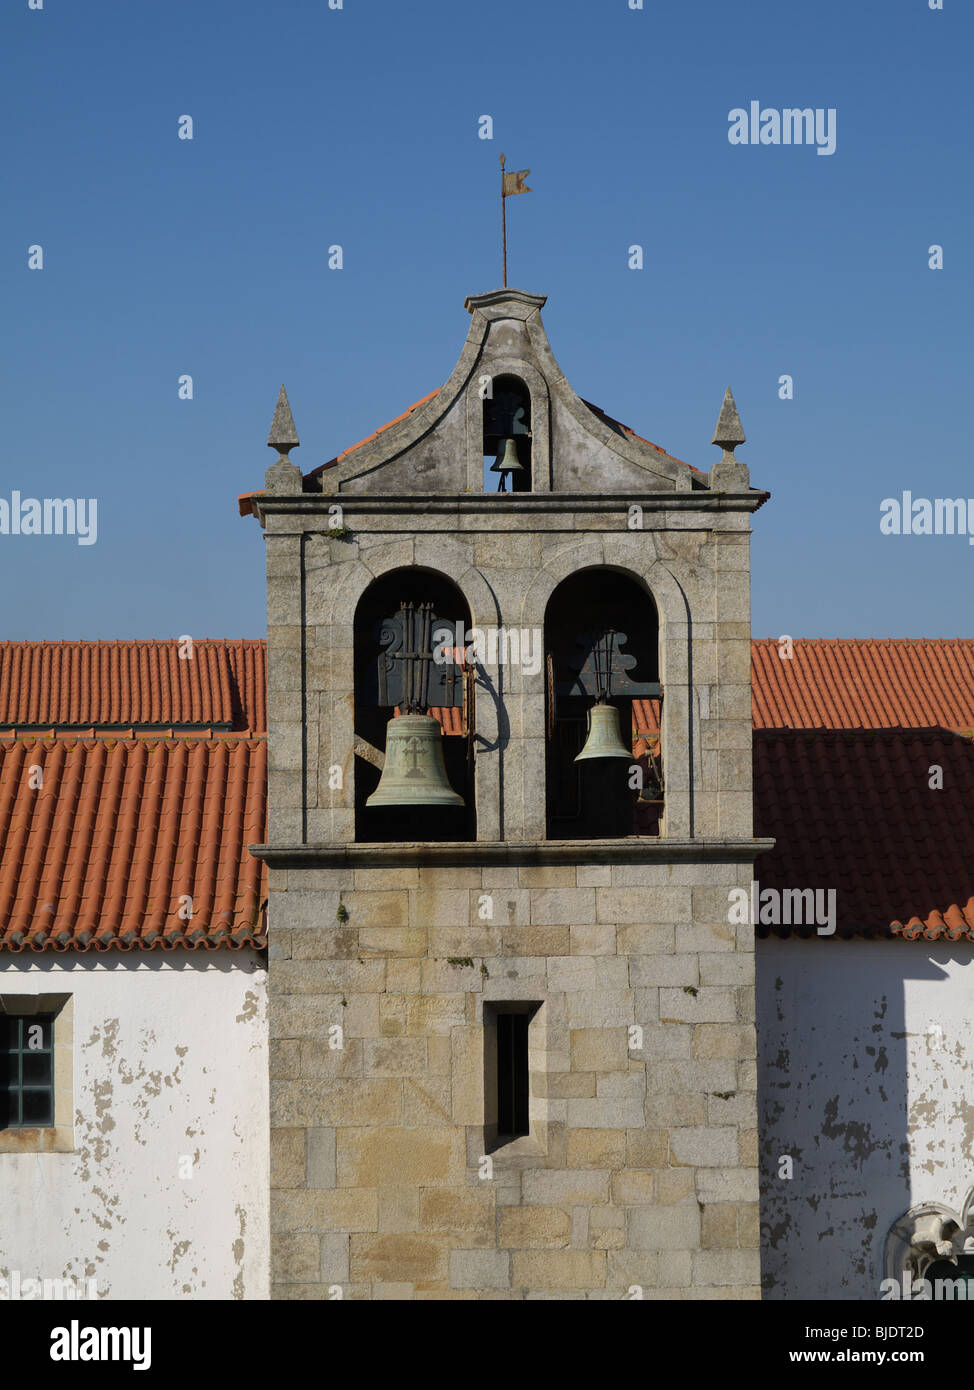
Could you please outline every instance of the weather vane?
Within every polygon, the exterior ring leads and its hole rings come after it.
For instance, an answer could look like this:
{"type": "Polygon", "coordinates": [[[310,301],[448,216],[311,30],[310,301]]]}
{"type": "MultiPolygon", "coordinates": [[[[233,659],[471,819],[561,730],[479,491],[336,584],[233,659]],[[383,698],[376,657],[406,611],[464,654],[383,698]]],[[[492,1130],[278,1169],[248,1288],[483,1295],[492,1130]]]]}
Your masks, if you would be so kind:
{"type": "Polygon", "coordinates": [[[530,173],[530,169],[509,173],[505,172],[505,155],[502,151],[500,158],[500,162],[502,174],[502,241],[503,263],[503,286],[507,288],[507,247],[506,224],[506,197],[521,193],[533,191],[523,182],[530,173]]]}

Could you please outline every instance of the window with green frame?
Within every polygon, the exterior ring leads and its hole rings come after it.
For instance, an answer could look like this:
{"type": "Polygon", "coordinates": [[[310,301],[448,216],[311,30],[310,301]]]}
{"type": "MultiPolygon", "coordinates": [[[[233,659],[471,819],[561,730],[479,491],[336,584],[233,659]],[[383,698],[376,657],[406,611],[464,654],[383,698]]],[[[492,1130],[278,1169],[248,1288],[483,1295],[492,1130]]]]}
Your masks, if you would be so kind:
{"type": "Polygon", "coordinates": [[[53,1014],[16,1015],[0,1012],[0,1129],[45,1128],[54,1126],[53,1014]]]}

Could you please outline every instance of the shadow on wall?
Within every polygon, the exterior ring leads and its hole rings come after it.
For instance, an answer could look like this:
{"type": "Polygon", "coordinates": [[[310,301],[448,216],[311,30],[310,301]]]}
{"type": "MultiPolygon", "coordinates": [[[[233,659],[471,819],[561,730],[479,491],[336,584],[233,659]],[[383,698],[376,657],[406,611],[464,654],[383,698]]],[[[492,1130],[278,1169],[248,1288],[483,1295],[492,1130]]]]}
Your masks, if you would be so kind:
{"type": "MultiPolygon", "coordinates": [[[[950,1190],[950,1134],[934,1145],[921,1128],[944,1129],[944,1114],[934,1086],[924,1100],[929,1033],[936,1051],[938,1018],[947,1030],[951,1000],[962,996],[945,963],[930,957],[951,954],[900,940],[772,939],[756,941],[759,1143],[763,1296],[767,1299],[879,1299],[888,1229],[917,1201],[917,1161],[922,1150],[926,1180],[935,1190],[950,1190]],[[939,1176],[932,1155],[944,1154],[939,1176]]],[[[967,1039],[961,1030],[955,1044],[963,1052],[967,1039]]],[[[971,970],[969,946],[961,966],[971,970]]]]}

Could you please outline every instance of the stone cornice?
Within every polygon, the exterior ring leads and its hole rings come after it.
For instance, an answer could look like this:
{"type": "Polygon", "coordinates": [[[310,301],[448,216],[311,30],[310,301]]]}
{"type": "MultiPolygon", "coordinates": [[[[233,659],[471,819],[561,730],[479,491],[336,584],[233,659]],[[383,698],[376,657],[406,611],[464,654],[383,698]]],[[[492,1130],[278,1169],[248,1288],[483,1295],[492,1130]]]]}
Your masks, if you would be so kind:
{"type": "Polygon", "coordinates": [[[357,493],[339,493],[265,494],[253,497],[253,506],[261,517],[266,514],[328,515],[329,508],[337,504],[348,514],[376,515],[457,514],[478,516],[489,522],[492,515],[529,516],[559,514],[626,512],[631,505],[638,505],[646,511],[756,512],[770,496],[769,492],[715,493],[702,490],[615,494],[538,493],[489,494],[490,502],[485,502],[486,494],[398,494],[372,495],[357,493]]]}
{"type": "Polygon", "coordinates": [[[673,839],[519,842],[478,841],[438,843],[372,843],[309,845],[249,845],[250,852],[274,867],[328,867],[343,868],[402,867],[426,864],[445,866],[515,865],[626,864],[681,862],[720,863],[749,863],[774,847],[774,839],[735,839],[697,838],[673,839]]]}
{"type": "Polygon", "coordinates": [[[490,317],[508,316],[526,319],[532,314],[541,310],[547,301],[547,296],[532,293],[512,288],[503,288],[467,297],[463,305],[471,315],[478,310],[485,313],[490,317]]]}

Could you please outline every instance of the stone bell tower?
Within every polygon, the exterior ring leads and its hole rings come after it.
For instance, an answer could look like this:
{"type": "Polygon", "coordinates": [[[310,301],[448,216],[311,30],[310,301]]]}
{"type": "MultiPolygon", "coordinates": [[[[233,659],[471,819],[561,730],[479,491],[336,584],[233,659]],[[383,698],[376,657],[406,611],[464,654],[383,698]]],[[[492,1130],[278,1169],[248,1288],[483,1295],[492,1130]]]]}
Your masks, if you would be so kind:
{"type": "Polygon", "coordinates": [[[273,1297],[280,1298],[734,1298],[759,1296],[753,929],[730,924],[730,890],[749,885],[762,843],[752,840],[749,582],[749,516],[764,500],[733,451],[744,438],[729,390],[713,437],[724,453],[707,474],[677,460],[575,395],[556,364],[541,321],[544,297],[506,288],[467,299],[470,327],[458,364],[446,384],[366,440],[305,475],[287,457],[298,441],[283,390],[269,441],[280,453],[253,505],[267,536],[270,791],[269,796],[270,936],[273,1297]]]}

